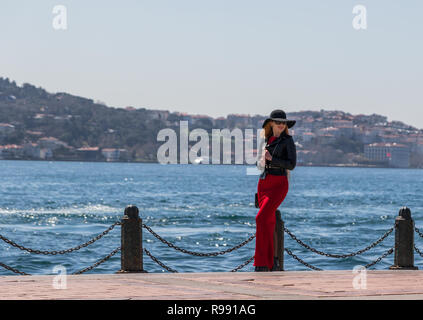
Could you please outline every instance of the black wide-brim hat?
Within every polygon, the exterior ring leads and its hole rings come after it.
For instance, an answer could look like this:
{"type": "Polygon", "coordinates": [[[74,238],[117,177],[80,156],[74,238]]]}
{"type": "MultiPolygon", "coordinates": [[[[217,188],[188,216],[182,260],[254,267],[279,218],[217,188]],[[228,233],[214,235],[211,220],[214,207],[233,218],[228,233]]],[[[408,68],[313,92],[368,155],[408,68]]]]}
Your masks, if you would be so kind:
{"type": "Polygon", "coordinates": [[[285,122],[286,123],[288,128],[290,128],[294,126],[296,122],[296,120],[294,120],[286,119],[286,113],[282,110],[277,109],[272,111],[269,118],[266,119],[263,123],[262,127],[263,129],[268,122],[273,120],[285,122]]]}

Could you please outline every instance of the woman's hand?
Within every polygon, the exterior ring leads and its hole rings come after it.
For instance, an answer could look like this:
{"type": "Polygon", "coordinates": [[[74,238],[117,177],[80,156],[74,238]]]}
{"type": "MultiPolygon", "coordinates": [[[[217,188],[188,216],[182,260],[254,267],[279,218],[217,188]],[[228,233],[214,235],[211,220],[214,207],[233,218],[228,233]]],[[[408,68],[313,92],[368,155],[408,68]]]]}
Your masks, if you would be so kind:
{"type": "Polygon", "coordinates": [[[265,152],[265,159],[271,161],[272,159],[272,157],[269,151],[266,149],[265,152]]]}

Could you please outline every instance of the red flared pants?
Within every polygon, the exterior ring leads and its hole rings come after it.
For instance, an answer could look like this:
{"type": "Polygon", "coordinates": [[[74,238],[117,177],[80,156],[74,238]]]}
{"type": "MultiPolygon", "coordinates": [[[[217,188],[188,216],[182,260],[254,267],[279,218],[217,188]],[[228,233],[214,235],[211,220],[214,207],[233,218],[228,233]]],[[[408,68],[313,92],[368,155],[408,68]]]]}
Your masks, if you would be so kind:
{"type": "Polygon", "coordinates": [[[258,200],[260,209],[256,217],[256,242],[254,262],[254,266],[267,266],[271,270],[273,266],[274,248],[273,237],[276,223],[275,212],[286,196],[288,191],[289,185],[287,176],[280,176],[267,174],[265,179],[259,179],[258,188],[258,200]]]}

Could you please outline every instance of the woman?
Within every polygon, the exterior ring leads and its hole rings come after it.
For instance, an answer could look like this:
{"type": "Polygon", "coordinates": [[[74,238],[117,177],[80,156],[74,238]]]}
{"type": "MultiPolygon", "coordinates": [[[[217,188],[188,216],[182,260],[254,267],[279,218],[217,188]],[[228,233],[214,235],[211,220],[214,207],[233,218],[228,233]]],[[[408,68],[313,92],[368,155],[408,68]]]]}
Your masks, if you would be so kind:
{"type": "Polygon", "coordinates": [[[257,166],[263,170],[258,183],[257,196],[260,209],[256,217],[256,243],[254,263],[255,271],[267,271],[276,269],[277,260],[274,245],[274,236],[276,220],[275,216],[275,212],[286,196],[289,187],[288,180],[289,170],[293,170],[296,165],[296,148],[292,136],[289,135],[288,129],[295,125],[296,121],[286,119],[286,113],[282,110],[274,110],[264,122],[263,127],[264,141],[266,142],[265,149],[260,160],[257,162],[257,166]]]}

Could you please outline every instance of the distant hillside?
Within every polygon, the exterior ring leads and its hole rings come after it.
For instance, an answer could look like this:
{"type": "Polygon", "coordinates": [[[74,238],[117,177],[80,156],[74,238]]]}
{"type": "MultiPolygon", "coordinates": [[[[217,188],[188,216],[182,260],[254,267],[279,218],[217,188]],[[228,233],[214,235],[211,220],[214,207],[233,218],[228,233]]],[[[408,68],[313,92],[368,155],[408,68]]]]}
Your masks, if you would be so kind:
{"type": "Polygon", "coordinates": [[[16,127],[14,134],[7,137],[3,144],[21,144],[27,141],[36,142],[41,136],[48,137],[54,137],[75,148],[91,146],[97,146],[101,148],[127,148],[134,159],[154,161],[155,156],[157,132],[162,128],[166,127],[166,123],[159,118],[157,114],[144,108],[132,109],[115,108],[96,103],[92,100],[70,95],[65,93],[50,94],[41,88],[37,88],[29,84],[24,84],[21,88],[7,79],[0,78],[0,123],[10,123],[16,127]],[[35,135],[30,132],[40,133],[35,135]]]}
{"type": "MultiPolygon", "coordinates": [[[[0,78],[0,158],[29,159],[80,160],[87,156],[90,160],[117,160],[119,156],[113,158],[113,148],[122,151],[125,155],[123,160],[132,161],[157,161],[156,155],[159,147],[164,142],[157,142],[157,133],[164,128],[172,128],[179,134],[179,121],[184,120],[189,122],[190,129],[203,128],[209,132],[213,129],[260,128],[267,115],[243,115],[231,114],[226,117],[213,118],[206,115],[191,115],[183,113],[132,107],[121,108],[109,107],[93,100],[64,93],[51,93],[27,83],[20,86],[6,78],[0,78]]],[[[423,143],[423,131],[401,122],[388,122],[386,117],[381,115],[353,115],[340,111],[321,110],[292,112],[286,116],[297,120],[297,124],[291,131],[298,146],[300,164],[323,165],[348,164],[346,165],[365,164],[367,160],[363,158],[365,143],[396,142],[407,145],[411,151],[411,167],[423,167],[423,158],[420,154],[423,143]]],[[[190,145],[197,143],[190,141],[190,145]]]]}

